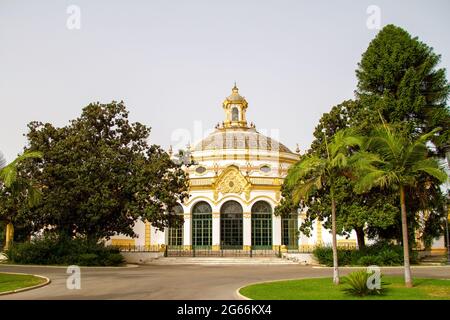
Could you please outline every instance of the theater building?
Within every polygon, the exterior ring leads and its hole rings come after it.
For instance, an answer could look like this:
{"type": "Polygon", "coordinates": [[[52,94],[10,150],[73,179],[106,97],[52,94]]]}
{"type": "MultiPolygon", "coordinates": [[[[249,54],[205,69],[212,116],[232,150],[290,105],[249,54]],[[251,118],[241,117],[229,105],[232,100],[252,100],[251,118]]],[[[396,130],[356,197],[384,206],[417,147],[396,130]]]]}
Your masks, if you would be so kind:
{"type": "MultiPolygon", "coordinates": [[[[132,239],[117,235],[110,242],[115,245],[131,245],[163,248],[167,246],[181,248],[182,250],[205,249],[215,251],[231,249],[250,250],[259,250],[263,249],[284,250],[331,242],[331,237],[328,231],[323,231],[320,221],[316,223],[311,238],[298,234],[298,228],[302,221],[303,214],[299,212],[292,213],[289,217],[274,216],[274,210],[281,198],[281,186],[290,166],[300,159],[299,151],[293,152],[283,144],[258,132],[254,124],[248,122],[246,115],[248,104],[245,98],[239,94],[238,88],[234,86],[231,93],[223,102],[224,118],[211,134],[193,146],[190,151],[195,164],[186,169],[189,176],[190,196],[187,201],[178,205],[174,211],[184,217],[184,226],[159,231],[148,223],[139,222],[134,226],[139,238],[132,239]]],[[[340,239],[349,243],[356,243],[353,239],[348,240],[340,239]]]]}

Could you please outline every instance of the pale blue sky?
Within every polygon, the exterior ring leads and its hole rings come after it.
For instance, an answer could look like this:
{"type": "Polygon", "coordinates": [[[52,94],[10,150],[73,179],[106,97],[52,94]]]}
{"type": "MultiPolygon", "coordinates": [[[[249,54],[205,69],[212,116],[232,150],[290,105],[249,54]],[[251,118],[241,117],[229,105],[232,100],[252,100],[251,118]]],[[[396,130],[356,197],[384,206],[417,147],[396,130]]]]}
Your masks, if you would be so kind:
{"type": "Polygon", "coordinates": [[[346,99],[351,99],[356,85],[355,70],[358,61],[377,31],[366,28],[367,7],[372,4],[381,7],[381,25],[392,23],[403,27],[442,54],[442,66],[448,68],[450,64],[450,2],[446,0],[416,1],[231,1],[169,1],[90,1],[72,0],[36,1],[0,0],[0,149],[10,161],[25,145],[26,124],[34,119],[61,126],[79,115],[82,107],[93,101],[125,100],[133,121],[139,121],[152,127],[151,142],[167,147],[178,142],[171,139],[173,133],[182,129],[194,131],[195,121],[200,121],[206,131],[224,118],[221,104],[236,80],[241,93],[249,102],[248,119],[261,129],[278,130],[281,142],[294,149],[297,141],[303,150],[309,146],[314,128],[322,113],[346,99]],[[81,30],[69,30],[66,26],[68,15],[65,11],[69,5],[77,5],[81,10],[81,30]]]}

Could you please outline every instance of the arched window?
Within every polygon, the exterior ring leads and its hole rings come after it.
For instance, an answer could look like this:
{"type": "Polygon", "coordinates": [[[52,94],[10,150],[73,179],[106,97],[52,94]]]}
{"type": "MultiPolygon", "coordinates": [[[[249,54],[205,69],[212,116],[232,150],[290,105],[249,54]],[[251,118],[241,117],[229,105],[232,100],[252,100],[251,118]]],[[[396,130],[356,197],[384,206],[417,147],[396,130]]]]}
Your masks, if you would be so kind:
{"type": "Polygon", "coordinates": [[[243,241],[243,210],[241,205],[236,201],[230,200],[223,204],[220,211],[221,243],[222,248],[227,249],[242,249],[243,241]]]}
{"type": "Polygon", "coordinates": [[[298,216],[296,213],[292,213],[287,216],[282,217],[282,244],[288,246],[286,247],[290,249],[294,249],[298,248],[298,240],[299,236],[298,225],[298,216]]]}
{"type": "MultiPolygon", "coordinates": [[[[168,233],[168,244],[171,246],[181,246],[183,243],[183,225],[184,224],[180,223],[178,224],[173,226],[169,226],[168,233]]],[[[177,204],[172,210],[172,213],[180,216],[183,217],[184,211],[181,205],[177,204]]]]}
{"type": "Polygon", "coordinates": [[[239,111],[237,107],[234,107],[232,110],[232,121],[239,121],[239,111]]]}
{"type": "Polygon", "coordinates": [[[258,201],[253,205],[251,210],[252,214],[251,216],[252,226],[252,245],[254,249],[266,249],[272,247],[272,208],[268,202],[264,201],[258,201]]]}
{"type": "Polygon", "coordinates": [[[196,247],[207,247],[211,246],[212,240],[212,209],[210,205],[205,201],[201,201],[194,205],[192,212],[192,245],[196,247]]]}

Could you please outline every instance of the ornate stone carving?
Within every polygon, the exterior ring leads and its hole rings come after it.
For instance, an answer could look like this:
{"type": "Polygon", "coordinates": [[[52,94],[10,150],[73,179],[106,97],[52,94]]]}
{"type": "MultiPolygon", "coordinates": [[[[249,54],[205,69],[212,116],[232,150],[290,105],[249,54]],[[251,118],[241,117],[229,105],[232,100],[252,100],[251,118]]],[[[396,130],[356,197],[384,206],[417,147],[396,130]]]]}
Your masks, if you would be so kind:
{"type": "Polygon", "coordinates": [[[240,194],[240,193],[244,192],[248,193],[250,189],[250,185],[249,181],[245,178],[237,168],[233,166],[229,166],[226,170],[225,169],[214,184],[216,193],[217,191],[223,194],[234,193],[240,194]]]}

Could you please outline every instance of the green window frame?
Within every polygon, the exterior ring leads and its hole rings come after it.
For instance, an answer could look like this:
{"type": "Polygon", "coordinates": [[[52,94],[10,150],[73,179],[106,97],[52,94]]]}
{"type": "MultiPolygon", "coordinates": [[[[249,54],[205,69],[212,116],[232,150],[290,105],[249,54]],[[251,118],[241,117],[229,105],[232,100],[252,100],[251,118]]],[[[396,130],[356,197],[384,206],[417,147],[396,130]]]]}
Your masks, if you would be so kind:
{"type": "MultiPolygon", "coordinates": [[[[175,226],[169,226],[168,231],[168,245],[171,246],[182,246],[183,244],[183,224],[179,224],[175,226]]],[[[184,211],[181,205],[177,205],[173,208],[172,213],[174,214],[183,216],[184,212],[184,211]]]]}
{"type": "Polygon", "coordinates": [[[287,216],[283,217],[282,218],[282,244],[286,246],[289,249],[297,249],[298,247],[299,232],[298,229],[298,218],[297,214],[292,213],[287,216]]]}
{"type": "Polygon", "coordinates": [[[243,245],[243,209],[241,205],[237,201],[231,200],[224,203],[221,208],[220,213],[220,225],[221,247],[224,249],[242,249],[243,245]]]}
{"type": "Polygon", "coordinates": [[[255,249],[267,249],[272,248],[272,208],[270,204],[265,201],[257,201],[252,207],[251,212],[252,234],[252,247],[255,249]]]}
{"type": "Polygon", "coordinates": [[[212,244],[212,209],[210,205],[205,201],[201,201],[194,206],[192,212],[192,243],[193,247],[198,248],[210,248],[212,244]]]}

